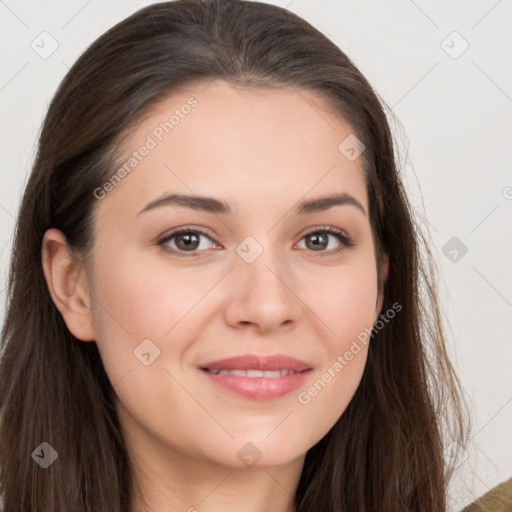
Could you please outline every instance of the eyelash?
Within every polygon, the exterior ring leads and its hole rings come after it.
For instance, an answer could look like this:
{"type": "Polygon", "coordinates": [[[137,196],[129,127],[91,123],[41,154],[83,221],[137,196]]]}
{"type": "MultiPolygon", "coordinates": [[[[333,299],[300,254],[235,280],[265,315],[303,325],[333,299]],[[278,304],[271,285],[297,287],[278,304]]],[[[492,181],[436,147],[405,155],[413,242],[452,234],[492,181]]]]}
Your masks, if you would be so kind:
{"type": "MultiPolygon", "coordinates": [[[[201,256],[201,251],[183,251],[174,249],[167,246],[165,244],[175,237],[185,233],[193,233],[203,235],[210,239],[212,242],[217,243],[210,235],[209,233],[198,228],[184,227],[174,231],[162,238],[157,243],[167,252],[182,257],[196,257],[201,256]]],[[[323,233],[328,233],[336,237],[342,244],[339,248],[328,251],[318,251],[320,256],[331,256],[336,255],[355,245],[352,239],[340,230],[327,226],[319,226],[313,230],[309,231],[302,236],[301,240],[307,236],[312,234],[323,233]]],[[[317,251],[309,251],[313,253],[317,251]]]]}

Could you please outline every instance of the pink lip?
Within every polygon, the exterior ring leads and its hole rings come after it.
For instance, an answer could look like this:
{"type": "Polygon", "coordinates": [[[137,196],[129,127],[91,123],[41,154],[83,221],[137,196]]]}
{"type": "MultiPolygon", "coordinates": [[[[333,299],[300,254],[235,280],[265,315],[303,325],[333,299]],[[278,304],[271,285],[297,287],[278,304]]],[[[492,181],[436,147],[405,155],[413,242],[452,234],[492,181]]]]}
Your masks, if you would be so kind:
{"type": "Polygon", "coordinates": [[[287,394],[300,386],[308,376],[312,369],[310,365],[297,359],[282,355],[276,355],[264,357],[252,355],[246,355],[219,360],[201,365],[200,369],[216,384],[240,396],[256,399],[268,399],[277,398],[287,394]],[[208,370],[260,370],[264,371],[289,370],[297,373],[276,377],[250,377],[227,374],[221,375],[208,372],[208,370]]]}

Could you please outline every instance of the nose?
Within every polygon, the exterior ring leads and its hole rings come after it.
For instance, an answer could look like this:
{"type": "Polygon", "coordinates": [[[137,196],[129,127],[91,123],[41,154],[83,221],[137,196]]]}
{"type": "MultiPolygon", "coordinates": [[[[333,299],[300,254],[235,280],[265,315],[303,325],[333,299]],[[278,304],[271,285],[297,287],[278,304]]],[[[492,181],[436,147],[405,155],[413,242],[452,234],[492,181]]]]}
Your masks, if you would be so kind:
{"type": "Polygon", "coordinates": [[[262,333],[291,328],[304,313],[305,307],[299,297],[300,291],[291,271],[282,256],[264,249],[260,256],[250,264],[241,257],[237,256],[230,277],[228,303],[225,312],[226,321],[229,325],[239,328],[243,326],[250,327],[262,333]]]}

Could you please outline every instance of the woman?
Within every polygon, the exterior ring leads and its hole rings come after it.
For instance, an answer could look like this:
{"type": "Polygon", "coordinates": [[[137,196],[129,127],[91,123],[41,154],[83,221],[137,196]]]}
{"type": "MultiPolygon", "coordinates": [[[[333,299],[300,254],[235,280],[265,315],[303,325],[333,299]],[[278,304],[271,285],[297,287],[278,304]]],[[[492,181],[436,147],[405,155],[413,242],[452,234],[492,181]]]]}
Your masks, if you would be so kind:
{"type": "Polygon", "coordinates": [[[37,157],[21,203],[9,279],[9,303],[2,335],[0,426],[0,488],[7,510],[98,511],[223,510],[432,512],[446,509],[447,483],[455,460],[446,463],[442,452],[447,445],[454,459],[466,436],[458,381],[447,357],[430,254],[414,221],[400,178],[384,104],[345,54],[304,20],[277,6],[237,0],[180,0],[144,8],[109,30],[80,57],[60,85],[44,121],[37,157]]]}

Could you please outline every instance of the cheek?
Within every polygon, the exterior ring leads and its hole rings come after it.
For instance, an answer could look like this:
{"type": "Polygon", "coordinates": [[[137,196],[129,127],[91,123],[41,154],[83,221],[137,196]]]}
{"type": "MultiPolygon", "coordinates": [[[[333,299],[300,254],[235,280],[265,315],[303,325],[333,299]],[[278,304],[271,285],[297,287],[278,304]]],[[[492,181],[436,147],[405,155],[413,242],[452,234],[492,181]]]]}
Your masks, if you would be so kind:
{"type": "Polygon", "coordinates": [[[317,281],[313,298],[315,306],[314,311],[326,327],[322,345],[325,350],[325,358],[314,379],[298,393],[297,400],[304,414],[317,418],[321,429],[318,433],[318,440],[332,427],[345,410],[358,387],[365,367],[371,329],[374,322],[377,297],[377,278],[372,261],[368,259],[360,264],[348,266],[327,279],[317,281]]]}
{"type": "Polygon", "coordinates": [[[377,278],[374,260],[369,257],[364,257],[341,267],[337,270],[317,277],[315,284],[308,292],[314,311],[327,327],[329,345],[341,349],[353,338],[366,328],[371,328],[375,319],[377,296],[377,278]]]}
{"type": "Polygon", "coordinates": [[[112,240],[112,244],[103,246],[102,253],[97,255],[98,263],[94,276],[93,322],[97,335],[97,343],[106,373],[113,384],[123,381],[116,390],[126,403],[143,404],[148,412],[153,405],[156,411],[160,410],[161,404],[151,402],[160,394],[167,401],[187,399],[165,370],[170,369],[174,372],[182,363],[182,359],[191,341],[198,337],[204,325],[205,308],[208,308],[208,300],[203,300],[219,278],[215,271],[203,272],[193,267],[170,270],[165,261],[155,263],[155,258],[146,258],[142,255],[125,249],[114,251],[115,246],[120,247],[120,242],[112,240]],[[152,364],[145,366],[140,358],[148,352],[152,364]],[[169,396],[169,386],[176,393],[176,397],[169,396]]]}
{"type": "Polygon", "coordinates": [[[125,411],[135,418],[144,418],[148,425],[164,424],[170,426],[173,422],[173,411],[190,402],[188,395],[177,383],[166,369],[173,366],[169,361],[178,365],[187,340],[180,341],[176,336],[194,312],[193,307],[210,286],[202,280],[191,280],[190,274],[176,272],[169,281],[169,269],[163,279],[165,269],[148,263],[142,258],[124,251],[110,252],[105,248],[103,254],[97,256],[99,263],[94,276],[95,285],[92,290],[94,297],[92,301],[93,320],[97,335],[97,344],[105,370],[125,411]]]}
{"type": "Polygon", "coordinates": [[[95,279],[98,283],[97,298],[102,307],[97,308],[97,323],[108,326],[104,331],[112,330],[119,333],[126,338],[128,332],[134,343],[138,339],[151,338],[160,339],[189,313],[193,312],[193,307],[207,292],[211,285],[206,276],[198,276],[195,269],[177,269],[171,274],[168,267],[161,263],[156,264],[133,253],[102,260],[106,263],[99,266],[95,279]]]}

